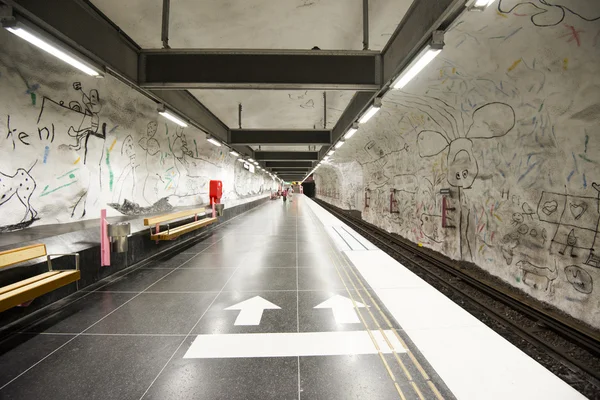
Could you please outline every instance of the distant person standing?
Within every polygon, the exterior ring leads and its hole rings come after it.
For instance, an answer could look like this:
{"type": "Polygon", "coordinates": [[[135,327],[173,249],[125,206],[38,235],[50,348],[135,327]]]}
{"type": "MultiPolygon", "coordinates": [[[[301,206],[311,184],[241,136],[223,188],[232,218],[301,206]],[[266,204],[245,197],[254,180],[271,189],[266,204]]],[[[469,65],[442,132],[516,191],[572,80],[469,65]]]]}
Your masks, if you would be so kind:
{"type": "Polygon", "coordinates": [[[294,192],[293,187],[290,187],[288,192],[288,196],[290,200],[290,202],[292,201],[292,197],[294,192]]]}
{"type": "Polygon", "coordinates": [[[282,193],[282,197],[284,202],[286,202],[287,198],[287,189],[284,189],[282,193]]]}

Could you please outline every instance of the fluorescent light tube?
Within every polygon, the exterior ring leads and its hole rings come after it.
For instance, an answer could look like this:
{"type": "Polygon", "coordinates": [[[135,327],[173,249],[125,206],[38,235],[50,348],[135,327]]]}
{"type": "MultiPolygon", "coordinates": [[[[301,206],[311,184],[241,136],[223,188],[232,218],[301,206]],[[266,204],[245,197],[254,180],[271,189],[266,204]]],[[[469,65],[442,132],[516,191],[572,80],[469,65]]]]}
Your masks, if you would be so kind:
{"type": "Polygon", "coordinates": [[[35,35],[28,31],[20,27],[8,27],[7,30],[52,55],[58,58],[83,72],[91,76],[101,76],[98,72],[61,50],[35,35]]]}
{"type": "Polygon", "coordinates": [[[358,128],[352,127],[351,127],[344,136],[345,141],[346,140],[350,138],[357,132],[358,128]]]}
{"type": "Polygon", "coordinates": [[[260,164],[256,161],[252,162],[256,165],[258,165],[260,164]]]}
{"type": "Polygon", "coordinates": [[[247,160],[250,162],[254,162],[254,159],[250,158],[247,160]]]}
{"type": "Polygon", "coordinates": [[[330,156],[334,154],[335,152],[333,149],[331,150],[327,153],[327,156],[330,156]]]}
{"type": "Polygon", "coordinates": [[[475,3],[475,7],[486,7],[490,5],[495,1],[493,0],[477,0],[475,3]]]}
{"type": "Polygon", "coordinates": [[[231,152],[230,150],[230,154],[236,157],[240,156],[238,155],[240,154],[235,151],[233,149],[231,152]]]}
{"type": "Polygon", "coordinates": [[[238,158],[237,161],[241,162],[245,162],[246,161],[242,158],[238,158]]]}
{"type": "Polygon", "coordinates": [[[363,124],[367,122],[380,110],[381,106],[373,104],[369,108],[359,119],[359,123],[363,124]]]}
{"type": "Polygon", "coordinates": [[[336,143],[335,148],[338,149],[343,146],[345,142],[343,141],[338,141],[340,142],[336,143]]]}
{"type": "Polygon", "coordinates": [[[182,127],[187,127],[188,125],[180,119],[171,114],[167,111],[160,111],[159,114],[177,124],[182,127]]]}
{"type": "Polygon", "coordinates": [[[413,60],[403,71],[393,83],[393,89],[402,89],[442,51],[442,49],[434,49],[428,44],[413,60]]]}
{"type": "Polygon", "coordinates": [[[208,138],[207,141],[216,146],[219,147],[221,146],[221,143],[215,139],[213,138],[208,138]]]}

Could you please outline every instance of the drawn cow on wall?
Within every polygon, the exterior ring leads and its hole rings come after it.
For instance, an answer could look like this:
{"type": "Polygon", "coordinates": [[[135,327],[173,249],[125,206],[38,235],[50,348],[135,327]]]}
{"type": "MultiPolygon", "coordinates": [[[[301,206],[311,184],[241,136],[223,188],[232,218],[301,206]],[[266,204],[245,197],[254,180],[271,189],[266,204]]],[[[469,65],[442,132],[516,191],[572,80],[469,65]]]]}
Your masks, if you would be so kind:
{"type": "Polygon", "coordinates": [[[472,234],[469,230],[470,209],[464,202],[462,191],[471,188],[479,172],[479,166],[473,150],[473,140],[488,140],[506,135],[515,125],[516,119],[514,109],[506,103],[494,102],[483,105],[474,111],[472,117],[473,122],[464,135],[460,131],[457,138],[449,139],[440,132],[429,130],[421,131],[416,138],[420,157],[433,157],[448,149],[447,160],[447,181],[452,186],[458,188],[458,196],[460,204],[459,216],[460,226],[460,254],[462,259],[472,262],[471,246],[468,238],[472,234]]]}

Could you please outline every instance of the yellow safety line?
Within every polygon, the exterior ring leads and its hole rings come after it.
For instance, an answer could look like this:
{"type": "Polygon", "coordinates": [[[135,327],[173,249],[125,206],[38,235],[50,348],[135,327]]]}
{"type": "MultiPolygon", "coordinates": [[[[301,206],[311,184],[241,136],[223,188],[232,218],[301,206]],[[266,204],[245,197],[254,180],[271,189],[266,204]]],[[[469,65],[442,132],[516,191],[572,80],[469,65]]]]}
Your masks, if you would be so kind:
{"type": "MultiPolygon", "coordinates": [[[[361,313],[357,311],[357,315],[358,315],[362,323],[369,335],[377,351],[379,356],[383,363],[389,375],[392,380],[397,391],[399,395],[402,400],[407,400],[403,393],[398,383],[395,376],[385,358],[377,342],[363,317],[361,313]]],[[[331,252],[328,252],[328,256],[332,262],[332,263],[350,298],[355,309],[358,311],[358,307],[347,286],[343,279],[339,270],[337,264],[333,258],[331,252]]]]}
{"type": "MultiPolygon", "coordinates": [[[[347,269],[350,269],[352,273],[377,309],[389,328],[393,332],[408,354],[411,360],[429,386],[439,400],[443,400],[443,397],[430,379],[430,378],[408,347],[405,342],[400,336],[389,320],[365,286],[362,281],[351,267],[347,266],[344,270],[356,291],[363,302],[364,302],[363,298],[359,291],[354,284],[354,282],[348,275],[347,269]]],[[[419,397],[423,400],[423,396],[418,388],[414,383],[410,374],[399,357],[396,352],[392,348],[392,351],[399,364],[404,371],[416,392],[419,397]]],[[[381,331],[379,324],[369,310],[368,310],[372,318],[381,331]]],[[[340,258],[339,254],[336,253],[336,257],[340,258]]],[[[391,346],[389,342],[386,337],[386,342],[391,346]]]]}
{"type": "MultiPolygon", "coordinates": [[[[385,321],[388,326],[394,333],[415,366],[419,371],[437,398],[439,400],[444,400],[443,396],[431,381],[428,375],[414,356],[404,341],[399,335],[387,317],[373,298],[353,269],[349,267],[353,274],[367,294],[385,321]]],[[[365,307],[387,344],[396,360],[408,379],[416,393],[421,400],[425,400],[421,392],[404,364],[400,358],[378,322],[367,306],[365,307]]],[[[366,303],[344,266],[344,261],[328,240],[328,245],[332,251],[348,279],[354,288],[363,303],[366,303]]],[[[354,306],[356,311],[372,339],[374,339],[361,314],[360,310],[356,305],[355,301],[337,267],[337,263],[333,262],[336,270],[354,306]]],[[[387,363],[383,358],[382,353],[379,353],[395,384],[396,380],[387,363]]],[[[323,228],[320,223],[322,232],[328,233],[323,228]]],[[[379,352],[378,344],[374,342],[375,345],[379,352]]],[[[404,398],[403,394],[399,392],[402,398],[404,398]]],[[[331,252],[329,256],[331,260],[331,252]]]]}

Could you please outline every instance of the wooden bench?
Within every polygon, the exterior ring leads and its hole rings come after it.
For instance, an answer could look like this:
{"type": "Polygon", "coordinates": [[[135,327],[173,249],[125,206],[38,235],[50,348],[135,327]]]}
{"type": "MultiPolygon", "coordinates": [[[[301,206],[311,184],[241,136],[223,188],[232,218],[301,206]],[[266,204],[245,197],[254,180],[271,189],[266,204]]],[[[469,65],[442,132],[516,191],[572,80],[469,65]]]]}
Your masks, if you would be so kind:
{"type": "Polygon", "coordinates": [[[40,257],[46,257],[46,261],[48,266],[48,272],[43,273],[9,285],[0,288],[0,312],[31,301],[40,296],[61,287],[80,280],[79,261],[79,253],[59,254],[47,254],[45,244],[32,245],[0,252],[0,268],[4,268],[40,257]],[[70,255],[75,256],[76,266],[75,270],[53,270],[51,258],[57,256],[65,256],[70,255]]]}
{"type": "Polygon", "coordinates": [[[177,238],[182,235],[211,224],[217,222],[217,218],[207,218],[198,220],[198,214],[205,214],[205,208],[198,208],[155,217],[148,218],[144,219],[144,226],[155,226],[155,232],[153,233],[151,227],[151,239],[156,241],[167,240],[172,240],[177,238]],[[171,229],[167,222],[167,231],[161,231],[160,224],[164,222],[170,221],[193,216],[194,216],[194,221],[171,229]]]}

